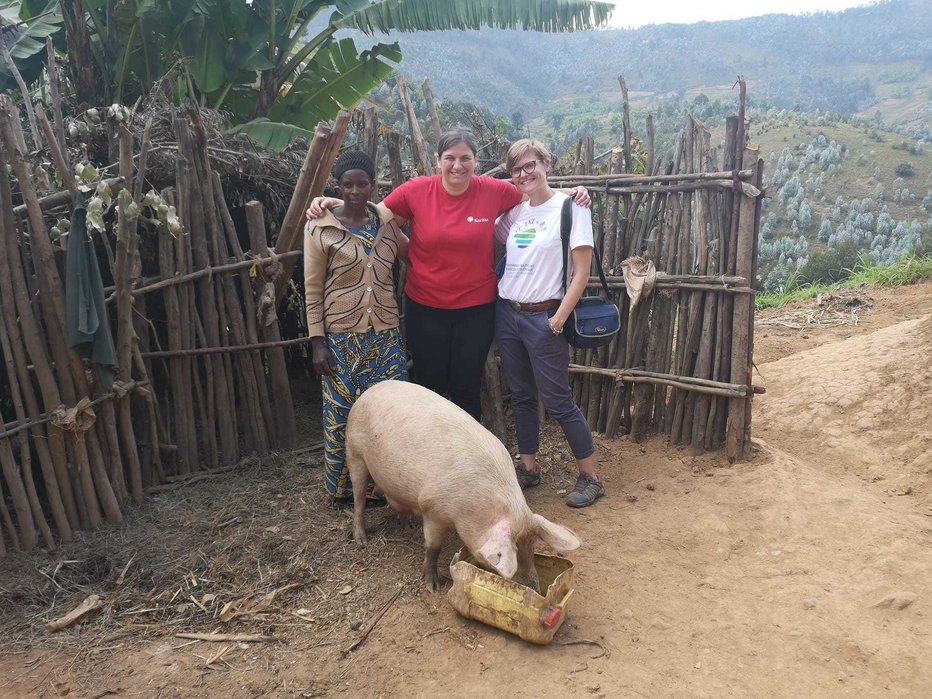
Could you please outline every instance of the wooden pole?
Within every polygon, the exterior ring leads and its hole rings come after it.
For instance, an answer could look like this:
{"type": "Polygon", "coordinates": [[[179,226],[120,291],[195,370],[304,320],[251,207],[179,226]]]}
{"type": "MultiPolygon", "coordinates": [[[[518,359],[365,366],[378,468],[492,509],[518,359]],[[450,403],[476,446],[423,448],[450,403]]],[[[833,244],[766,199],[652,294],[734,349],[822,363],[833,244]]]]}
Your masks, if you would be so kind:
{"type": "Polygon", "coordinates": [[[630,111],[628,91],[624,77],[619,75],[618,80],[622,95],[623,119],[623,151],[624,159],[623,170],[626,172],[633,172],[631,152],[631,138],[630,111]]]}
{"type": "MultiPolygon", "coordinates": [[[[9,491],[19,527],[20,548],[25,551],[31,551],[38,542],[38,535],[34,525],[32,512],[24,484],[19,470],[15,462],[9,440],[0,440],[0,468],[9,491]]],[[[9,527],[11,532],[16,532],[11,521],[9,527]]]]}
{"type": "MultiPolygon", "coordinates": [[[[594,174],[578,174],[548,177],[548,183],[553,184],[559,184],[563,186],[590,185],[626,187],[633,185],[677,183],[693,183],[734,178],[735,171],[731,170],[704,172],[694,172],[658,174],[647,174],[627,173],[620,171],[600,175],[594,174]]],[[[749,180],[755,177],[755,173],[753,169],[738,170],[739,180],[749,180]]],[[[730,181],[729,186],[734,186],[730,181]]]]}
{"type": "Polygon", "coordinates": [[[47,61],[46,66],[52,100],[53,116],[53,121],[55,129],[56,139],[65,159],[65,163],[70,173],[70,164],[67,152],[67,143],[65,135],[58,76],[57,63],[52,37],[48,36],[46,40],[47,61]]]}
{"type": "MultiPolygon", "coordinates": [[[[54,542],[39,499],[33,476],[32,461],[27,434],[20,441],[20,460],[22,468],[23,480],[35,525],[49,549],[54,549],[54,542]]],[[[0,304],[0,348],[5,361],[7,375],[17,421],[22,425],[26,423],[28,419],[21,395],[10,337],[6,327],[3,306],[0,304]]]]}
{"type": "MultiPolygon", "coordinates": [[[[72,202],[72,196],[71,192],[66,190],[47,195],[37,200],[40,211],[45,212],[63,207],[70,207],[72,202]]],[[[114,196],[123,188],[123,177],[115,177],[102,180],[100,181],[109,187],[114,196]]],[[[27,216],[28,212],[28,208],[26,203],[13,207],[12,212],[15,217],[20,218],[27,216]]]]}
{"type": "Polygon", "coordinates": [[[67,151],[60,145],[41,105],[37,105],[36,115],[39,123],[45,135],[52,158],[59,176],[73,199],[77,196],[77,189],[67,156],[67,151]]]}
{"type": "Polygon", "coordinates": [[[429,82],[429,78],[425,77],[422,85],[422,89],[427,107],[432,131],[435,144],[439,142],[441,134],[441,127],[431,88],[429,82]]]}
{"type": "MultiPolygon", "coordinates": [[[[266,349],[275,415],[275,432],[279,448],[290,449],[297,443],[297,432],[291,390],[283,348],[278,347],[266,349]]],[[[258,201],[251,201],[246,204],[245,210],[253,257],[260,260],[268,257],[269,251],[262,206],[258,201]]],[[[269,308],[267,321],[263,316],[258,316],[258,326],[259,340],[263,343],[281,342],[280,326],[274,304],[269,308]]],[[[264,279],[261,272],[256,275],[257,285],[270,285],[271,281],[264,279]]]]}
{"type": "Polygon", "coordinates": [[[41,148],[42,142],[39,137],[39,130],[36,124],[36,119],[31,100],[31,94],[22,77],[4,41],[0,41],[0,54],[10,73],[13,77],[20,91],[23,101],[33,141],[34,149],[37,150],[41,148]]]}
{"type": "Polygon", "coordinates": [[[401,135],[394,131],[387,134],[387,138],[386,143],[389,157],[390,173],[390,177],[393,188],[399,186],[405,181],[404,178],[401,154],[401,135]]]}
{"type": "Polygon", "coordinates": [[[374,163],[378,164],[379,124],[378,114],[375,106],[369,106],[364,113],[364,151],[374,163]]]}
{"type": "Polygon", "coordinates": [[[634,369],[612,369],[570,364],[569,369],[570,373],[597,375],[615,379],[619,383],[649,383],[674,386],[683,390],[725,396],[731,398],[739,397],[743,398],[758,390],[748,385],[726,383],[686,376],[634,369]]]}
{"type": "Polygon", "coordinates": [[[406,113],[411,134],[412,145],[417,163],[425,176],[433,173],[433,165],[428,155],[428,150],[424,141],[405,80],[401,72],[396,72],[396,82],[400,98],[406,113]]]}
{"type": "MultiPolygon", "coordinates": [[[[746,296],[739,296],[734,298],[734,314],[731,357],[731,382],[749,382],[750,372],[749,349],[752,335],[751,330],[751,320],[754,312],[753,299],[746,296]]],[[[736,252],[736,272],[752,274],[755,224],[753,219],[756,207],[756,201],[747,197],[740,197],[738,238],[736,252]]],[[[726,429],[726,454],[731,461],[743,458],[746,447],[745,440],[745,424],[749,401],[742,399],[731,400],[726,429]]]]}
{"type": "MultiPolygon", "coordinates": [[[[319,124],[309,148],[307,156],[300,172],[293,196],[281,227],[275,246],[275,252],[279,254],[298,249],[301,244],[306,212],[310,199],[321,194],[324,190],[340,146],[344,139],[349,125],[350,117],[349,113],[341,110],[332,130],[323,123],[319,124]]],[[[275,283],[277,302],[282,301],[286,284],[291,278],[296,262],[288,258],[283,264],[282,270],[275,283]]]]}
{"type": "MultiPolygon", "coordinates": [[[[132,379],[132,348],[135,338],[132,319],[132,259],[135,254],[135,225],[123,211],[126,207],[121,207],[117,223],[116,259],[113,274],[116,287],[117,322],[116,350],[117,356],[117,380],[128,384],[132,379]]],[[[141,503],[143,498],[142,472],[138,454],[134,427],[132,422],[130,398],[125,396],[115,402],[120,437],[123,447],[122,452],[129,478],[129,491],[136,503],[141,503]]],[[[126,183],[132,183],[134,174],[133,135],[123,126],[119,127],[120,173],[126,183]]]]}
{"type": "MultiPolygon", "coordinates": [[[[271,446],[277,441],[275,437],[275,422],[272,415],[266,377],[266,370],[259,350],[254,350],[243,356],[242,371],[246,380],[257,401],[255,416],[257,431],[257,442],[256,447],[260,455],[267,454],[271,446]]],[[[240,304],[235,315],[238,328],[238,335],[243,342],[252,344],[259,343],[255,301],[246,269],[238,272],[239,294],[230,286],[227,293],[232,304],[238,300],[240,304]]],[[[216,209],[220,216],[222,228],[226,235],[226,244],[229,251],[235,259],[244,260],[244,254],[237,237],[235,226],[224,198],[220,177],[213,171],[213,191],[216,209]]]]}

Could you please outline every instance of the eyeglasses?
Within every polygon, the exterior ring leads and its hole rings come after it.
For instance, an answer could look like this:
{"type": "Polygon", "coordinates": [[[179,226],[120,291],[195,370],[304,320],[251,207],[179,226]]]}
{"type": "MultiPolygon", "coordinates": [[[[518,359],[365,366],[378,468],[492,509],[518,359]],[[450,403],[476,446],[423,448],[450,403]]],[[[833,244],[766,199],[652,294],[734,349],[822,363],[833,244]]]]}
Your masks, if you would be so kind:
{"type": "Polygon", "coordinates": [[[511,169],[510,174],[513,178],[519,177],[522,173],[527,174],[531,174],[536,168],[539,161],[537,160],[533,160],[511,169]]]}

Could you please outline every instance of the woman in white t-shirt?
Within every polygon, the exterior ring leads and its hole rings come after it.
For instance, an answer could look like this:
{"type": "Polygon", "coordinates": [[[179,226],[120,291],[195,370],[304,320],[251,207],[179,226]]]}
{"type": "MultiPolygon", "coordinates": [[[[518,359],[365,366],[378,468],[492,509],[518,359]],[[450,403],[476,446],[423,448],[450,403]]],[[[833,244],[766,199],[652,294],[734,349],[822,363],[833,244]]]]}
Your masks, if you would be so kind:
{"type": "Polygon", "coordinates": [[[571,251],[567,264],[568,283],[565,297],[562,284],[563,262],[560,229],[561,211],[566,195],[552,189],[547,182],[553,156],[541,142],[523,138],[512,145],[507,155],[506,166],[514,184],[528,198],[501,216],[495,227],[496,239],[506,244],[506,264],[498,286],[499,299],[496,311],[496,336],[505,375],[511,392],[521,464],[517,476],[522,489],[540,484],[540,466],[535,457],[539,448],[538,397],[551,416],[560,423],[578,465],[579,475],[575,487],[565,500],[570,507],[586,507],[605,494],[603,484],[596,472],[595,448],[589,426],[573,399],[569,384],[569,346],[562,334],[563,326],[587,286],[593,247],[591,212],[577,205],[572,204],[573,224],[568,245],[571,251]]]}

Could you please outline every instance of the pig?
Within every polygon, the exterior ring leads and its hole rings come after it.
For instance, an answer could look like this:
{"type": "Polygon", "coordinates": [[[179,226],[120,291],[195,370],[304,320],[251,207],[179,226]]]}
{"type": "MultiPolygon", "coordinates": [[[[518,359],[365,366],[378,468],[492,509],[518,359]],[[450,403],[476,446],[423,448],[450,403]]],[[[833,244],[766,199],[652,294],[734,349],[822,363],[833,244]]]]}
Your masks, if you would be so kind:
{"type": "Polygon", "coordinates": [[[446,535],[454,529],[481,567],[537,590],[538,578],[534,560],[534,545],[538,538],[561,555],[577,549],[581,542],[573,532],[531,511],[520,488],[510,454],[502,443],[464,410],[430,390],[408,382],[386,381],[369,388],[357,399],[350,412],[346,430],[346,463],[354,488],[353,536],[358,545],[366,545],[364,518],[367,485],[370,474],[393,510],[422,518],[425,543],[423,574],[428,591],[441,589],[436,564],[446,535]]]}

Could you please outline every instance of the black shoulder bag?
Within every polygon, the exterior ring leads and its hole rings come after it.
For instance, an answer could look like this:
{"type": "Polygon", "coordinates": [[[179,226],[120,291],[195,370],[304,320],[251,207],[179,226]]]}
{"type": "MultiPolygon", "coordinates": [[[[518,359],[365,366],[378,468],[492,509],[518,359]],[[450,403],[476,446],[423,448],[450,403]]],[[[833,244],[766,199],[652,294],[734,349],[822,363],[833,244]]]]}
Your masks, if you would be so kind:
{"type": "MultiPolygon", "coordinates": [[[[618,332],[620,328],[620,316],[618,308],[610,299],[610,293],[602,267],[599,249],[593,245],[593,252],[599,277],[607,298],[599,296],[585,296],[580,299],[564,325],[563,332],[569,344],[577,348],[590,349],[607,345],[618,332]]],[[[565,295],[567,288],[567,268],[570,234],[572,227],[572,198],[564,201],[561,213],[561,236],[563,265],[562,286],[565,295]]]]}

